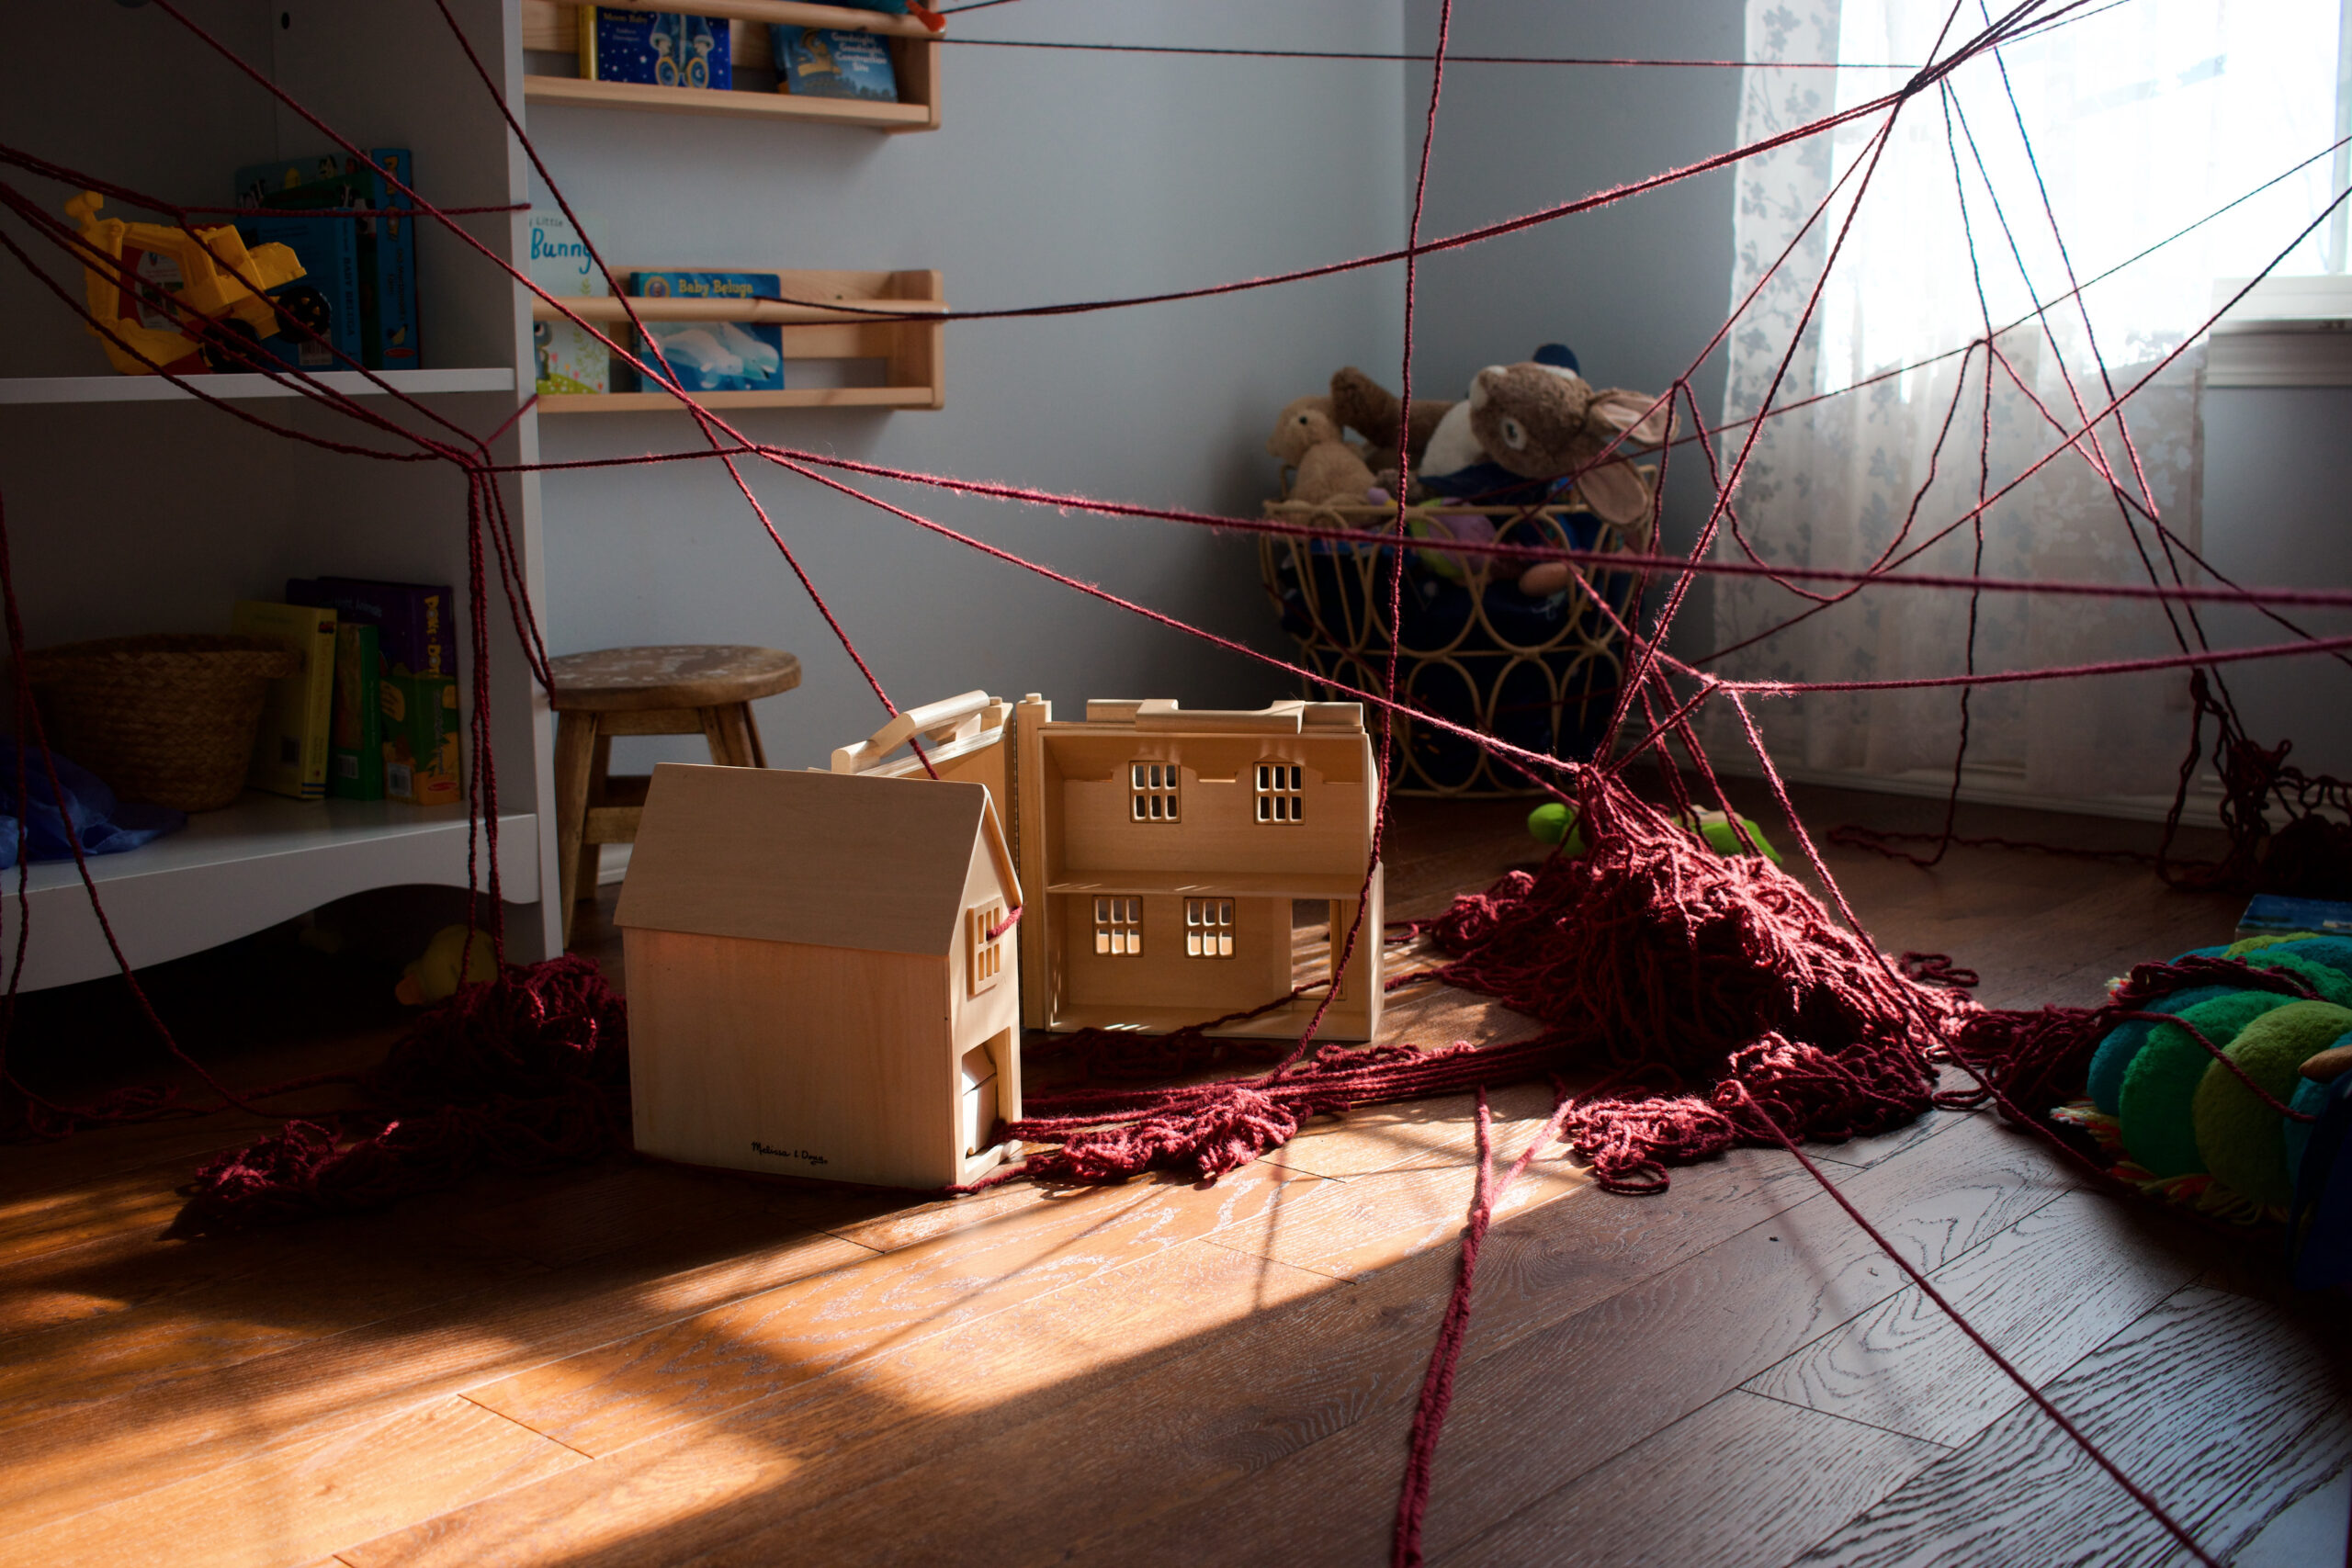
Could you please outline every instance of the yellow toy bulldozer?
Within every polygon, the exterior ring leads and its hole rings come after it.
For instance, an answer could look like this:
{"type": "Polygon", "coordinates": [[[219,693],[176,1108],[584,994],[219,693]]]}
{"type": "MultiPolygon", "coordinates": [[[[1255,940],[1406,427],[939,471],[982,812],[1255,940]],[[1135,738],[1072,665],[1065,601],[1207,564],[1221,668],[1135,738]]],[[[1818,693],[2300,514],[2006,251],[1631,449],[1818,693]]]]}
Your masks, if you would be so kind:
{"type": "Polygon", "coordinates": [[[243,347],[279,332],[282,316],[302,321],[308,288],[267,298],[262,295],[304,276],[305,270],[288,245],[269,243],[249,249],[232,224],[195,230],[96,217],[104,197],[85,190],[64,206],[88,247],[113,265],[85,266],[89,312],[114,335],[90,325],[117,370],[125,374],[188,374],[251,368],[273,362],[243,347]]]}

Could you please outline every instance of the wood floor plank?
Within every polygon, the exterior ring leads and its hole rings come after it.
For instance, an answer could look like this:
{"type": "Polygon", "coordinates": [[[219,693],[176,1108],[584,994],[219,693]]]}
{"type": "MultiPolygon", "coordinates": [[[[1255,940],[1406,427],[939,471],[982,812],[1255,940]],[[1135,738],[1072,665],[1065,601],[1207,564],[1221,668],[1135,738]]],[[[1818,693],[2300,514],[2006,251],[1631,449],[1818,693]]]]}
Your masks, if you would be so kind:
{"type": "MultiPolygon", "coordinates": [[[[1930,1276],[1939,1292],[2026,1376],[2038,1383],[2060,1372],[2198,1275],[2205,1248],[2153,1234],[2147,1216],[2105,1194],[2068,1193],[1930,1276]]],[[[1951,1447],[1960,1446],[2026,1397],[1916,1285],[1902,1291],[1752,1378],[1743,1386],[1754,1393],[1951,1447]]]]}
{"type": "MultiPolygon", "coordinates": [[[[65,1192],[126,1171],[168,1164],[180,1168],[182,1182],[208,1156],[243,1146],[279,1131],[283,1122],[226,1111],[214,1114],[104,1127],[61,1139],[0,1145],[0,1191],[20,1198],[65,1192]]],[[[351,1102],[352,1091],[345,1086],[329,1086],[269,1101],[288,1116],[351,1102]]]]}
{"type": "MultiPolygon", "coordinates": [[[[878,1200],[868,1194],[864,1202],[829,1214],[808,1216],[821,1228],[879,1252],[893,1252],[962,1232],[1001,1227],[1011,1217],[1034,1209],[1042,1213],[1073,1196],[1071,1190],[1053,1190],[1027,1181],[1011,1181],[978,1194],[944,1198],[904,1196],[878,1200]]],[[[800,1213],[797,1201],[778,1198],[778,1204],[792,1203],[796,1218],[800,1213]]]]}
{"type": "MultiPolygon", "coordinates": [[[[1566,1296],[1547,1277],[1517,1269],[1509,1242],[1611,1212],[1607,1197],[1555,1201],[1491,1234],[1482,1258],[1476,1312],[1435,1474],[1426,1531],[1431,1551],[1447,1551],[1564,1481],[1606,1462],[1903,1286],[1904,1276],[1815,1185],[1804,1177],[1781,1195],[1799,1200],[1645,1280],[1600,1289],[1548,1322],[1540,1306],[1566,1296]]],[[[1219,1490],[1170,1502],[1193,1511],[1181,1529],[1170,1517],[1125,1539],[1129,1520],[1085,1536],[1080,1557],[1107,1563],[1297,1558],[1302,1561],[1374,1561],[1382,1551],[1426,1342],[1389,1383],[1359,1388],[1351,1420],[1219,1490]]],[[[1991,1126],[1962,1128],[1840,1185],[1919,1264],[1935,1267],[1980,1246],[2066,1190],[2034,1155],[1991,1126]]]]}
{"type": "MultiPolygon", "coordinates": [[[[2218,1559],[2225,1562],[2278,1512],[2280,1500],[2299,1496],[2342,1467],[2352,1451],[2352,1408],[2342,1355],[2316,1343],[2308,1325],[2238,1295],[2195,1287],[2180,1292],[2046,1385],[2046,1394],[2218,1559]]],[[[1929,1563],[1955,1568],[2037,1561],[2096,1562],[2127,1568],[2187,1561],[2169,1536],[2035,1407],[2021,1406],[1825,1540],[1800,1561],[1854,1568],[1929,1563]]]]}
{"type": "Polygon", "coordinates": [[[130,1232],[159,1235],[169,1226],[186,1202],[175,1190],[192,1174],[186,1160],[175,1158],[112,1172],[70,1187],[17,1193],[0,1199],[0,1268],[6,1268],[43,1255],[130,1232]]]}
{"type": "MultiPolygon", "coordinates": [[[[1057,1523],[1091,1517],[1130,1483],[1151,1494],[1191,1481],[1204,1462],[1227,1480],[1270,1462],[1355,1418],[1354,1381],[1370,1366],[1400,1382],[1417,1377],[1453,1260],[1447,1253],[1426,1254],[1355,1287],[1197,1241],[742,1409],[718,1420],[623,1450],[587,1470],[469,1508],[464,1525],[424,1528],[361,1553],[366,1565],[475,1562],[631,1564],[719,1551],[820,1557],[839,1547],[800,1542],[813,1515],[840,1500],[844,1508],[945,1452],[1001,1459],[961,1468],[944,1483],[975,1485],[989,1495],[1038,1492],[987,1546],[952,1521],[931,1536],[944,1495],[924,1491],[910,1561],[928,1548],[974,1561],[1013,1561],[1057,1523]],[[658,1523],[652,1534],[615,1535],[595,1501],[606,1486],[658,1523]],[[946,1420],[922,1413],[967,1389],[983,1406],[946,1420]],[[1116,1439],[1071,1452],[1068,1436],[1089,1431],[1116,1439]],[[916,1446],[895,1435],[910,1419],[926,1439],[916,1446]],[[1293,1366],[1285,1361],[1305,1347],[1328,1347],[1293,1366]],[[723,1502],[696,1492],[706,1483],[726,1493],[723,1502]],[[1128,1477],[1114,1455],[1147,1472],[1128,1477]]],[[[1508,1221],[1489,1242],[1494,1278],[1527,1302],[1606,1290],[1653,1246],[1680,1257],[1775,1211],[1770,1194],[1783,1184],[1764,1156],[1742,1152],[1720,1166],[1696,1168],[1656,1201],[1593,1208],[1563,1235],[1518,1239],[1508,1221]]],[[[863,1560],[900,1534],[895,1523],[854,1550],[863,1560]]]]}
{"type": "MultiPolygon", "coordinates": [[[[987,1545],[992,1562],[1053,1560],[1076,1548],[1102,1562],[1332,1561],[1378,1547],[1393,1495],[1405,1421],[1453,1270],[1450,1248],[1421,1252],[1341,1293],[1314,1296],[991,1443],[985,1451],[949,1450],[826,1507],[793,1515],[711,1555],[711,1562],[757,1562],[793,1543],[820,1555],[859,1553],[879,1562],[931,1562],[956,1551],[969,1517],[1001,1519],[987,1545]],[[1148,1441],[1109,1440],[1070,1452],[1064,1433],[1148,1433],[1148,1441]],[[1320,1461],[1337,1445],[1346,1445],[1345,1483],[1320,1461]]],[[[1627,1293],[1629,1256],[1668,1261],[1687,1238],[1690,1268],[1722,1251],[1724,1235],[1775,1234],[1802,1191],[1758,1179],[1775,1161],[1760,1153],[1682,1172],[1668,1195],[1634,1203],[1574,1196],[1501,1223],[1487,1240],[1474,1355],[1532,1338],[1569,1314],[1627,1293]],[[1745,1182],[1724,1182],[1736,1165],[1747,1166],[1745,1182]]],[[[1981,1143],[1988,1198],[1956,1160],[1929,1174],[1897,1163],[1864,1177],[1873,1201],[1941,1203],[1903,1234],[1926,1252],[1996,1233],[2016,1216],[2010,1203],[2048,1201],[2040,1169],[2004,1141],[1981,1143]]],[[[1781,1338],[1719,1371],[1706,1395],[1638,1426],[1590,1457],[1596,1463],[1818,1333],[1827,1323],[1815,1315],[1782,1325],[1781,1338]]],[[[1582,1410],[1563,1432],[1559,1413],[1600,1393],[1582,1387],[1535,1413],[1547,1433],[1571,1438],[1592,1426],[1582,1410]]],[[[1710,1296],[1690,1315],[1693,1341],[1722,1332],[1722,1298],[1710,1296]]],[[[1772,1243],[1764,1275],[1786,1273],[1793,1244],[1772,1243]]],[[[1850,1272],[1882,1295],[1896,1287],[1868,1280],[1859,1267],[1850,1272]]],[[[1587,1347],[1567,1364],[1592,1365],[1587,1347]]],[[[1670,1355],[1657,1375],[1673,1378],[1670,1355]]]]}
{"type": "MultiPolygon", "coordinates": [[[[1215,1238],[1216,1243],[1337,1279],[1356,1280],[1459,1237],[1476,1186],[1476,1168],[1465,1155],[1462,1163],[1434,1168],[1411,1167],[1351,1178],[1313,1207],[1295,1213],[1272,1213],[1257,1223],[1237,1226],[1215,1238]]],[[[1572,1195],[1591,1195],[1606,1201],[1584,1172],[1562,1160],[1532,1164],[1493,1208],[1497,1220],[1572,1195]]],[[[1522,1125],[1539,1125],[1540,1117],[1522,1125]]]]}
{"type": "Polygon", "coordinates": [[[1873,1503],[1948,1451],[1941,1447],[1734,1391],[1430,1561],[1453,1568],[1489,1564],[1604,1565],[1608,1568],[1778,1568],[1824,1532],[1873,1503]]]}
{"type": "MultiPolygon", "coordinates": [[[[1264,1157],[1295,1169],[1341,1179],[1407,1168],[1467,1168],[1476,1164],[1476,1095],[1464,1094],[1384,1106],[1366,1107],[1342,1116],[1318,1118],[1305,1125],[1296,1138],[1264,1157]]],[[[1552,1091],[1546,1085],[1522,1084],[1490,1091],[1489,1102],[1498,1158],[1513,1158],[1553,1110],[1552,1091]]]]}
{"type": "Polygon", "coordinates": [[[14,1342],[0,1367],[0,1432],[91,1415],[110,1401],[138,1393],[155,1398],[175,1386],[311,1342],[357,1334],[408,1314],[474,1296],[540,1268],[526,1260],[456,1247],[421,1245],[391,1225],[362,1219],[354,1229],[376,1234],[377,1246],[339,1248],[330,1259],[293,1243],[281,1248],[266,1268],[221,1279],[130,1310],[84,1318],[14,1342]]]}
{"type": "Polygon", "coordinates": [[[859,1490],[942,1448],[983,1448],[1002,1434],[1127,1380],[1141,1367],[1182,1352],[1185,1346],[1317,1293],[1349,1290],[1330,1280],[1194,1240],[955,1330],[869,1359],[752,1406],[624,1449],[585,1466],[343,1552],[354,1568],[470,1568],[481,1564],[618,1568],[684,1560],[775,1518],[859,1490]]]}
{"type": "Polygon", "coordinates": [[[44,1252],[0,1269],[0,1341],[95,1317],[118,1314],[220,1281],[243,1278],[283,1263],[291,1249],[283,1231],[251,1233],[232,1237],[170,1240],[139,1227],[111,1232],[74,1246],[44,1252]]]}
{"type": "Polygon", "coordinates": [[[0,1518],[24,1529],[85,1511],[104,1502],[194,1480],[214,1470],[464,1391],[533,1366],[874,1254],[852,1243],[803,1232],[782,1237],[739,1237],[734,1256],[709,1260],[710,1237],[695,1235],[678,1246],[519,1277],[496,1291],[447,1301],[383,1322],[123,1395],[86,1414],[60,1415],[0,1431],[0,1518]]]}
{"type": "Polygon", "coordinates": [[[276,1568],[309,1562],[406,1518],[439,1514],[489,1494],[525,1484],[586,1462],[582,1457],[457,1396],[384,1420],[356,1426],[283,1450],[252,1457],[191,1479],[0,1539],[0,1564],[11,1568],[113,1568],[134,1562],[171,1563],[174,1568],[276,1568]]]}
{"type": "Polygon", "coordinates": [[[2298,1497],[2290,1498],[2232,1560],[2231,1568],[2335,1568],[2352,1551],[2352,1468],[2321,1483],[2298,1497]]]}
{"type": "Polygon", "coordinates": [[[721,1236],[747,1229],[821,1230],[817,1221],[866,1212],[876,1200],[864,1192],[822,1194],[830,1203],[807,1202],[791,1188],[779,1191],[758,1177],[632,1157],[482,1186],[481,1195],[435,1202],[437,1227],[481,1246],[558,1268],[676,1238],[684,1228],[721,1236]]]}
{"type": "Polygon", "coordinates": [[[668,1325],[470,1391],[476,1400],[586,1453],[600,1454],[763,1398],[854,1360],[946,1331],[1275,1208],[1315,1201],[1323,1179],[1261,1163],[1229,1176],[1207,1195],[1166,1180],[1145,1180],[1074,1194],[1044,1214],[1023,1210],[1010,1224],[963,1230],[668,1325]]]}
{"type": "MultiPolygon", "coordinates": [[[[1807,1153],[1818,1160],[1848,1169],[1866,1169],[1904,1154],[1917,1145],[1957,1126],[1959,1119],[1978,1112],[1930,1110],[1913,1122],[1883,1134],[1841,1142],[1807,1145],[1807,1153]]],[[[1968,1080],[1955,1069],[1946,1066],[1939,1075],[1939,1088],[1965,1088],[1968,1080]]]]}

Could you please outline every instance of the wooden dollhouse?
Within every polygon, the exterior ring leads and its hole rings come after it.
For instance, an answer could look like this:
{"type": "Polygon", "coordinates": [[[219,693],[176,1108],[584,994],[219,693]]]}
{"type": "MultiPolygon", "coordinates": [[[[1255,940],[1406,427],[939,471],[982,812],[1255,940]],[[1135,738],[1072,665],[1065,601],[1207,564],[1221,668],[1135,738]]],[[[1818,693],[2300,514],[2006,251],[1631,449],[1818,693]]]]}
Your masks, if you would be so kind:
{"type": "Polygon", "coordinates": [[[973,1179],[1008,1156],[991,1138],[998,1121],[1021,1115],[1017,976],[1022,886],[989,792],[976,784],[668,763],[655,768],[617,911],[628,968],[634,1136],[639,1151],[684,1162],[930,1190],[973,1179]]]}
{"type": "MultiPolygon", "coordinates": [[[[1089,702],[1083,721],[1054,721],[1050,704],[1033,694],[1012,705],[977,692],[902,715],[865,742],[833,753],[840,774],[921,776],[923,763],[896,748],[915,740],[940,778],[983,783],[1004,809],[1023,881],[1034,890],[1021,949],[1022,1018],[1027,1027],[1066,1031],[1092,1026],[1160,1032],[1267,1004],[1306,980],[1327,978],[1354,917],[1371,852],[1376,781],[1361,705],[1285,701],[1257,711],[1185,711],[1171,700],[1089,702]],[[1300,970],[1295,965],[1293,905],[1302,899],[1321,907],[1330,934],[1300,970]]],[[[1321,1032],[1325,1038],[1370,1040],[1379,1026],[1383,874],[1375,868],[1356,945],[1321,1032]]],[[[1321,998],[1316,994],[1214,1032],[1264,1037],[1296,1034],[1321,998]]]]}

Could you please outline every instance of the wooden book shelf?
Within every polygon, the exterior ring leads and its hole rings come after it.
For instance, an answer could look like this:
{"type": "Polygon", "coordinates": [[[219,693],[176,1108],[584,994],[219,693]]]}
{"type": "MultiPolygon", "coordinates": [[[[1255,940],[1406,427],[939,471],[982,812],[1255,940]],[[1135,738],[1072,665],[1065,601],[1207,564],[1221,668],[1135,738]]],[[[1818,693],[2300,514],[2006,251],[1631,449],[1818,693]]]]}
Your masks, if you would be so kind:
{"type": "MultiPolygon", "coordinates": [[[[944,404],[941,374],[942,278],[938,270],[852,271],[799,270],[778,273],[784,303],[667,299],[569,299],[563,303],[577,315],[611,331],[634,307],[640,320],[751,321],[780,327],[787,385],[783,389],[695,392],[695,400],[712,409],[845,407],[935,409],[944,404]],[[877,387],[792,387],[791,366],[797,361],[879,359],[886,364],[885,384],[877,387]],[[879,318],[826,309],[834,302],[890,314],[879,318]]],[[[657,390],[605,394],[543,394],[537,406],[542,413],[616,412],[683,408],[674,395],[657,390]]],[[[534,299],[534,320],[561,320],[554,305],[534,299]]]]}
{"type": "MultiPolygon", "coordinates": [[[[932,35],[914,18],[786,0],[696,0],[695,13],[731,20],[733,61],[737,68],[774,69],[766,25],[773,23],[868,32],[883,37],[890,51],[899,93],[899,103],[808,96],[750,88],[713,90],[532,74],[524,78],[526,102],[530,103],[854,125],[895,132],[935,130],[940,123],[937,90],[939,49],[932,35]]],[[[552,0],[521,0],[521,28],[525,51],[578,53],[579,6],[552,0]]],[[[628,1],[635,9],[655,10],[662,7],[628,1]]]]}

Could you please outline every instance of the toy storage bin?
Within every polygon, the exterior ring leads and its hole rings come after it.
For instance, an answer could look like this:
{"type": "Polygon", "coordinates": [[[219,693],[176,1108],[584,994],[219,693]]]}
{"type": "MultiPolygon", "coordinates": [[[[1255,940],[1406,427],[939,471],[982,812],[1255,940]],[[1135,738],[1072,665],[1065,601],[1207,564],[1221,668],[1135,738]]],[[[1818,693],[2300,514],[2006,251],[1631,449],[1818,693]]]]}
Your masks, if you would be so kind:
{"type": "Polygon", "coordinates": [[[299,673],[300,656],[266,637],[160,634],[102,639],[26,652],[25,672],[41,699],[50,740],[56,751],[96,773],[121,798],[190,811],[211,810],[232,804],[243,788],[269,681],[299,673]]]}
{"type": "MultiPolygon", "coordinates": [[[[1601,740],[1623,678],[1622,637],[1591,597],[1596,592],[1622,617],[1634,592],[1633,572],[1587,570],[1566,589],[1546,599],[1532,599],[1516,589],[1520,562],[1447,554],[1436,544],[1407,547],[1397,641],[1399,700],[1525,749],[1576,761],[1589,758],[1601,740]]],[[[1375,693],[1381,689],[1388,638],[1385,620],[1391,545],[1265,535],[1260,542],[1263,583],[1307,667],[1330,680],[1375,693]]],[[[1394,787],[1403,795],[1430,796],[1536,794],[1519,770],[1460,737],[1398,719],[1394,787]]],[[[1629,549],[1634,545],[1578,503],[1511,510],[1498,519],[1503,542],[1548,538],[1585,549],[1629,549]]],[[[1264,503],[1268,518],[1314,526],[1379,530],[1395,515],[1386,506],[1308,504],[1282,501],[1264,503]]],[[[1310,692],[1346,700],[1347,693],[1310,692]]]]}

